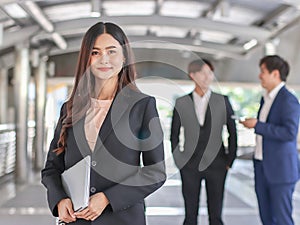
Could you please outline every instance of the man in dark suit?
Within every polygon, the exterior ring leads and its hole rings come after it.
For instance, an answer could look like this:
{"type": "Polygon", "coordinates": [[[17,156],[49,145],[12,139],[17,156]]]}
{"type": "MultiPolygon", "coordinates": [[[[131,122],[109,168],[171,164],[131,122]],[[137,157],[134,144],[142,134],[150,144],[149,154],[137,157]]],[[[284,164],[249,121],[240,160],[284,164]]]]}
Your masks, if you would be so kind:
{"type": "Polygon", "coordinates": [[[213,80],[214,76],[212,72],[213,68],[210,62],[206,60],[195,60],[189,64],[188,69],[189,77],[195,82],[195,88],[193,92],[177,99],[174,107],[171,129],[171,143],[173,156],[177,167],[179,168],[182,181],[182,190],[185,206],[185,216],[184,225],[196,225],[197,221],[199,206],[199,196],[201,192],[201,181],[205,180],[207,196],[207,201],[209,220],[210,225],[223,225],[222,212],[224,185],[228,169],[231,167],[236,156],[237,142],[236,127],[235,122],[231,117],[233,111],[227,96],[224,96],[211,91],[210,85],[213,80]],[[224,124],[226,126],[229,134],[228,139],[228,148],[225,149],[222,139],[222,133],[224,124]],[[181,142],[184,136],[184,143],[183,148],[181,142]]]}
{"type": "Polygon", "coordinates": [[[263,57],[260,61],[260,67],[261,71],[259,75],[262,87],[267,91],[262,99],[257,118],[250,118],[241,123],[248,128],[254,128],[256,134],[256,146],[254,156],[255,188],[258,201],[261,220],[264,225],[293,225],[292,212],[292,196],[296,183],[299,178],[299,164],[297,148],[297,137],[299,121],[299,113],[300,111],[298,99],[290,92],[285,88],[285,82],[289,72],[289,66],[287,62],[277,55],[263,57]]]}

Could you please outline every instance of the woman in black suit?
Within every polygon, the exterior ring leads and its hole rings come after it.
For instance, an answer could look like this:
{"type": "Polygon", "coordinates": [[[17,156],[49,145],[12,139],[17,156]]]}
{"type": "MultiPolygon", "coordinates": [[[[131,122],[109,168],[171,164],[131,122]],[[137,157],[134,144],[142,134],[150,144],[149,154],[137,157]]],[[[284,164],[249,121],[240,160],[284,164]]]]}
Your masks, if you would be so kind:
{"type": "Polygon", "coordinates": [[[134,82],[136,74],[132,54],[128,40],[121,28],[114,24],[99,22],[91,27],[86,33],[83,39],[78,61],[74,87],[69,99],[62,107],[60,116],[48,154],[45,167],[42,171],[42,182],[47,189],[48,203],[53,215],[66,223],[79,225],[83,224],[108,225],[145,225],[145,213],[144,198],[160,187],[166,179],[164,162],[163,137],[154,98],[139,92],[134,82]],[[62,185],[61,174],[67,169],[71,167],[87,155],[92,157],[90,180],[90,197],[88,207],[78,212],[74,212],[71,199],[67,195],[62,185]]]}

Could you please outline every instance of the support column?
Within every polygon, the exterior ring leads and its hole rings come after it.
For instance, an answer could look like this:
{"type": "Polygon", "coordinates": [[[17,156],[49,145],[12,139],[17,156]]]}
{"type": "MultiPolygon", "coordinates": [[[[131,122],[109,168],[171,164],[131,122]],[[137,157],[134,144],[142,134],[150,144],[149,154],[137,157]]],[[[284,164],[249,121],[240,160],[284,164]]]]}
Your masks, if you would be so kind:
{"type": "Polygon", "coordinates": [[[44,150],[45,120],[45,116],[46,94],[46,61],[42,59],[41,59],[38,66],[35,70],[34,77],[35,75],[36,91],[35,116],[36,125],[36,129],[35,134],[36,132],[35,141],[35,150],[34,167],[38,170],[42,168],[44,163],[44,150]]]}
{"type": "Polygon", "coordinates": [[[27,151],[28,127],[27,123],[28,117],[28,88],[30,75],[29,58],[29,51],[28,47],[24,45],[19,45],[21,46],[16,46],[15,52],[16,61],[15,59],[14,78],[15,82],[14,86],[15,96],[15,111],[16,133],[16,181],[20,183],[25,183],[28,178],[29,166],[29,161],[27,151]]]}
{"type": "Polygon", "coordinates": [[[0,103],[1,101],[0,108],[0,123],[3,124],[7,123],[8,102],[8,87],[7,89],[8,83],[8,74],[7,69],[4,68],[0,70],[0,103]]]}

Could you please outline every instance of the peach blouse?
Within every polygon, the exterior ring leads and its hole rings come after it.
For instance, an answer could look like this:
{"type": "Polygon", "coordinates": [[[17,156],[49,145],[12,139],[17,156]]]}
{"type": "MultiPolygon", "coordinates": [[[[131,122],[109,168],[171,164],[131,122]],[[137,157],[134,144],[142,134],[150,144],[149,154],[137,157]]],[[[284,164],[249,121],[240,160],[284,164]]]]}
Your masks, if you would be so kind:
{"type": "Polygon", "coordinates": [[[104,121],[112,102],[112,100],[101,100],[93,98],[91,98],[91,105],[86,114],[85,123],[85,132],[86,138],[90,148],[92,151],[94,150],[98,135],[101,127],[104,121]]]}

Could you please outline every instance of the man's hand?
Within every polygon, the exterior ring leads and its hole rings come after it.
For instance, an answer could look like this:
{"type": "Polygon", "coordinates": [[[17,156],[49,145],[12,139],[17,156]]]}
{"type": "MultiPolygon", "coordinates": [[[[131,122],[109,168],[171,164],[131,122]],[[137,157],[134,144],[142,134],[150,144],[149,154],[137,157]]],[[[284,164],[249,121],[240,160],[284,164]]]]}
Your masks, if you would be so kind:
{"type": "Polygon", "coordinates": [[[257,123],[257,119],[255,118],[248,118],[243,121],[239,121],[239,123],[243,124],[246,128],[253,128],[255,127],[257,123]]]}

